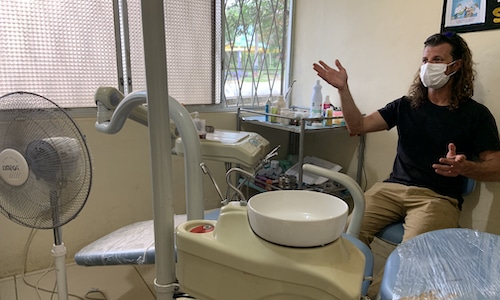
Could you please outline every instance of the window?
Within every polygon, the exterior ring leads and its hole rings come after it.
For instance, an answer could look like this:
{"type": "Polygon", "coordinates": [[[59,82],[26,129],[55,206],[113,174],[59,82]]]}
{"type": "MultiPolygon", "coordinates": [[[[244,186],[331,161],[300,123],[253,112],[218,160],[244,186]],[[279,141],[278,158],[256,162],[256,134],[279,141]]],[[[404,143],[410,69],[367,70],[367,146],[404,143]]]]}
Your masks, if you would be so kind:
{"type": "MultiPolygon", "coordinates": [[[[3,45],[0,49],[0,95],[22,90],[37,93],[54,101],[63,107],[94,107],[94,91],[100,86],[116,86],[126,93],[146,89],[142,37],[142,29],[140,0],[96,0],[78,1],[40,0],[20,1],[0,0],[0,36],[3,45]]],[[[283,94],[285,84],[289,15],[289,0],[165,0],[165,7],[168,85],[170,94],[182,103],[230,106],[248,106],[263,105],[269,96],[283,94]]]]}
{"type": "Polygon", "coordinates": [[[0,0],[0,94],[4,95],[11,92],[22,91],[37,93],[65,107],[94,106],[94,94],[98,86],[117,86],[116,65],[116,52],[113,19],[113,5],[111,1],[101,1],[97,0],[81,1],[36,0],[22,1],[0,0]]]}
{"type": "Polygon", "coordinates": [[[256,106],[263,105],[270,96],[283,95],[285,88],[286,60],[287,56],[289,13],[289,0],[225,0],[225,49],[224,90],[226,105],[247,106],[256,106]]]}
{"type": "MultiPolygon", "coordinates": [[[[217,50],[215,41],[220,40],[220,22],[216,22],[216,9],[222,7],[216,1],[198,0],[168,0],[164,2],[165,16],[165,23],[168,84],[168,91],[171,96],[180,102],[186,104],[211,104],[219,102],[221,96],[217,97],[217,89],[214,80],[221,71],[215,66],[220,66],[220,50],[217,50]]],[[[127,49],[127,37],[130,44],[129,51],[124,50],[120,52],[130,53],[130,73],[121,73],[120,78],[128,78],[128,86],[123,87],[124,93],[146,89],[146,83],[143,48],[141,10],[141,0],[120,1],[120,10],[122,28],[128,23],[128,36],[122,36],[122,48],[127,49]]],[[[121,60],[126,62],[126,56],[121,60]]]]}

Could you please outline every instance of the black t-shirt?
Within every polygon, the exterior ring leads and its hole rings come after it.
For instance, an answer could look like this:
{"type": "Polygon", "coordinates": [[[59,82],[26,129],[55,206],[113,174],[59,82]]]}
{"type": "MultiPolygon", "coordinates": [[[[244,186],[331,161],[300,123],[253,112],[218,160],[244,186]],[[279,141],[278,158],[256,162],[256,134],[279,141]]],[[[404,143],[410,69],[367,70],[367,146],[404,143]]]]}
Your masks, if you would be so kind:
{"type": "Polygon", "coordinates": [[[388,125],[389,130],[396,126],[398,134],[397,154],[394,163],[393,170],[389,178],[384,181],[429,188],[438,193],[458,199],[461,206],[463,201],[462,194],[463,177],[446,177],[436,173],[431,165],[438,162],[439,158],[446,156],[449,143],[455,143],[458,154],[465,154],[467,159],[471,160],[484,150],[500,150],[500,143],[498,131],[495,120],[490,111],[483,105],[471,99],[461,103],[458,109],[452,110],[445,106],[438,106],[428,101],[417,108],[412,108],[408,97],[403,97],[388,104],[379,111],[388,125]]]}

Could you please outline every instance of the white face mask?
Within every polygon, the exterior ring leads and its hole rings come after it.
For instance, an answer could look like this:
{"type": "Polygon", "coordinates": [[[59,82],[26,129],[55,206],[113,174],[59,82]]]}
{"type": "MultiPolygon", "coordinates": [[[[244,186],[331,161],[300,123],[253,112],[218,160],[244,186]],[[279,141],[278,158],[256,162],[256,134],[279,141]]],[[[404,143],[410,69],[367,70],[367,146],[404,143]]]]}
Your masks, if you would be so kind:
{"type": "Polygon", "coordinates": [[[426,63],[421,66],[420,73],[420,78],[424,86],[429,88],[438,89],[445,85],[449,80],[450,76],[451,76],[457,72],[454,72],[448,75],[445,74],[447,67],[455,63],[455,60],[449,64],[439,63],[426,63]]]}

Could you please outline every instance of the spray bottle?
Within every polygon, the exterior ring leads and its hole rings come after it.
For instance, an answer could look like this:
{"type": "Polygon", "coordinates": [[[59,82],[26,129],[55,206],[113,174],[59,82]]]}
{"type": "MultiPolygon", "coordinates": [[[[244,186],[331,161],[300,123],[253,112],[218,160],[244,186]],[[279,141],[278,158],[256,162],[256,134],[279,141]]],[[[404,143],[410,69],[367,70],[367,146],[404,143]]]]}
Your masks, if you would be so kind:
{"type": "Polygon", "coordinates": [[[322,113],[322,101],[323,99],[321,91],[322,87],[320,84],[320,80],[317,80],[315,85],[313,86],[313,90],[311,100],[310,117],[313,118],[317,118],[321,117],[322,113]]]}

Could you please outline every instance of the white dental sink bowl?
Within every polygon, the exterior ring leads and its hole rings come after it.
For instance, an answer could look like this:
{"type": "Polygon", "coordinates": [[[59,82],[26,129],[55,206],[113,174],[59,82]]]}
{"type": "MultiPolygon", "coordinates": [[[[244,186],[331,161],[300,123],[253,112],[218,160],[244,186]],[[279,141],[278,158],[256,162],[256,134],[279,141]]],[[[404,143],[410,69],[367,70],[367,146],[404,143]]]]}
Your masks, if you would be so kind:
{"type": "Polygon", "coordinates": [[[267,192],[255,195],[248,202],[248,217],[250,226],[256,235],[265,240],[279,245],[295,247],[314,247],[328,244],[338,239],[344,230],[346,225],[348,213],[348,205],[340,198],[324,193],[300,190],[280,190],[267,192]]]}

